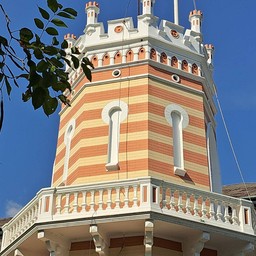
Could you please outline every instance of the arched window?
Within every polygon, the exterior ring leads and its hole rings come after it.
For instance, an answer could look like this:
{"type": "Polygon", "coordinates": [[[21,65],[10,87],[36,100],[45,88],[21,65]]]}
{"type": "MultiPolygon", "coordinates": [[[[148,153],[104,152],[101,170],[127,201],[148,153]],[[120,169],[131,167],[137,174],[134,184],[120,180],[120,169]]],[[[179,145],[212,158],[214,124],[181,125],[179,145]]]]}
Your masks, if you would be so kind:
{"type": "Polygon", "coordinates": [[[187,73],[188,71],[188,62],[185,60],[183,60],[182,63],[182,70],[186,71],[187,73]]]}
{"type": "Polygon", "coordinates": [[[157,59],[156,53],[155,49],[152,48],[150,52],[150,59],[154,60],[155,62],[157,59]]]}
{"type": "Polygon", "coordinates": [[[64,162],[64,167],[62,179],[62,183],[65,184],[66,184],[68,173],[69,163],[70,153],[71,141],[74,133],[75,127],[75,121],[76,120],[72,119],[67,126],[66,131],[64,137],[64,143],[66,147],[65,157],[64,162]]]}
{"type": "Polygon", "coordinates": [[[183,129],[187,127],[189,123],[189,118],[187,113],[184,109],[179,106],[175,104],[170,104],[172,105],[168,105],[165,109],[165,117],[168,123],[172,126],[173,132],[173,157],[174,173],[177,175],[181,176],[185,176],[186,172],[184,166],[183,142],[183,129]]]}
{"type": "Polygon", "coordinates": [[[126,61],[129,62],[133,61],[134,55],[133,51],[131,50],[129,50],[126,55],[126,61]]]}
{"type": "Polygon", "coordinates": [[[192,74],[198,75],[198,66],[195,64],[193,64],[192,67],[192,74]]]}
{"type": "Polygon", "coordinates": [[[110,58],[108,54],[105,54],[103,57],[102,61],[102,65],[105,66],[110,64],[110,58]]]}
{"type": "Polygon", "coordinates": [[[146,52],[144,48],[140,48],[138,55],[138,59],[141,60],[145,59],[146,52]]]}
{"type": "Polygon", "coordinates": [[[174,55],[171,60],[171,66],[177,68],[178,68],[178,61],[176,57],[174,55]]]}
{"type": "Polygon", "coordinates": [[[122,56],[120,52],[117,52],[114,57],[114,64],[118,64],[122,63],[122,56]]]}
{"type": "Polygon", "coordinates": [[[96,55],[94,55],[91,60],[92,63],[94,67],[98,67],[98,59],[96,55]]]}
{"type": "Polygon", "coordinates": [[[111,102],[105,106],[102,112],[102,117],[103,121],[109,125],[109,134],[108,151],[108,155],[106,167],[107,170],[118,170],[119,168],[119,152],[120,130],[120,123],[126,119],[128,114],[128,106],[125,102],[121,101],[115,101],[111,102]]]}
{"type": "Polygon", "coordinates": [[[162,54],[161,52],[160,62],[164,64],[167,64],[167,55],[163,52],[162,54]]]}

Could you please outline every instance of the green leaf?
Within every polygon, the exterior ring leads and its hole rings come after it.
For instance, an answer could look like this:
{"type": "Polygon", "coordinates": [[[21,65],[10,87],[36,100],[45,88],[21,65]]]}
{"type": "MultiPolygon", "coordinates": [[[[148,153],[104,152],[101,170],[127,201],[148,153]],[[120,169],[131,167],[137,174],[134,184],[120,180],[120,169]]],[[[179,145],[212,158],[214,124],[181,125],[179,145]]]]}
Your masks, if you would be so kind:
{"type": "Polygon", "coordinates": [[[60,92],[64,92],[68,87],[65,83],[59,82],[57,83],[52,85],[53,90],[55,90],[57,92],[62,91],[60,92]]]}
{"type": "Polygon", "coordinates": [[[48,46],[44,48],[43,51],[45,54],[52,56],[58,54],[58,48],[57,48],[53,46],[48,46]]]}
{"type": "Polygon", "coordinates": [[[62,50],[63,49],[67,49],[68,47],[68,42],[65,40],[64,40],[61,45],[62,50]]]}
{"type": "Polygon", "coordinates": [[[22,99],[25,103],[26,102],[32,97],[32,93],[30,87],[26,92],[22,94],[22,99]]]}
{"type": "Polygon", "coordinates": [[[34,56],[38,59],[43,59],[44,57],[44,56],[41,50],[37,48],[35,49],[34,50],[34,56]]]}
{"type": "Polygon", "coordinates": [[[57,0],[47,0],[47,4],[50,9],[55,13],[58,9],[59,5],[58,7],[58,3],[57,0]]]}
{"type": "Polygon", "coordinates": [[[43,29],[44,28],[44,24],[43,21],[37,18],[34,19],[35,24],[39,29],[43,29]]]}
{"type": "Polygon", "coordinates": [[[8,41],[5,37],[1,36],[0,37],[0,44],[3,44],[4,46],[8,46],[8,41]]]}
{"type": "Polygon", "coordinates": [[[51,22],[55,25],[59,27],[68,27],[62,20],[58,19],[54,18],[56,19],[52,19],[51,22]]]}
{"type": "Polygon", "coordinates": [[[52,42],[52,44],[57,46],[58,44],[59,46],[59,42],[56,37],[53,37],[52,42]]]}
{"type": "Polygon", "coordinates": [[[65,18],[71,19],[75,19],[75,17],[74,16],[69,14],[65,12],[61,12],[57,13],[57,15],[65,18]]]}
{"type": "Polygon", "coordinates": [[[84,57],[82,61],[87,65],[88,65],[92,68],[94,69],[94,67],[90,60],[86,57],[84,57]]]}
{"type": "Polygon", "coordinates": [[[28,80],[29,79],[29,75],[27,74],[21,74],[15,78],[18,78],[16,79],[20,78],[24,78],[28,80]]]}
{"type": "Polygon", "coordinates": [[[52,27],[48,27],[46,30],[46,32],[50,35],[51,35],[55,36],[59,34],[57,30],[56,29],[52,27]]]}
{"type": "Polygon", "coordinates": [[[68,80],[68,73],[63,70],[59,69],[55,69],[57,70],[55,71],[56,73],[59,78],[65,80],[63,81],[68,80]]]}
{"type": "Polygon", "coordinates": [[[7,54],[0,48],[0,55],[2,55],[2,56],[7,54]]]}
{"type": "Polygon", "coordinates": [[[62,59],[66,62],[69,67],[71,67],[71,65],[70,60],[69,60],[66,58],[62,57],[62,59]]]}
{"type": "Polygon", "coordinates": [[[6,76],[4,78],[5,83],[8,96],[10,96],[12,88],[6,76]]]}
{"type": "Polygon", "coordinates": [[[49,96],[45,101],[43,105],[43,109],[45,114],[48,116],[54,113],[56,110],[58,106],[58,100],[55,98],[53,98],[49,96]]]}
{"type": "Polygon", "coordinates": [[[44,60],[42,60],[37,64],[37,68],[36,68],[39,73],[40,71],[40,73],[48,69],[49,67],[49,63],[44,60]]]}
{"type": "Polygon", "coordinates": [[[62,10],[62,11],[72,15],[76,17],[77,15],[77,11],[72,8],[66,8],[62,10]]]}
{"type": "Polygon", "coordinates": [[[91,71],[85,63],[81,63],[81,66],[85,75],[90,82],[92,81],[92,78],[91,71]]]}
{"type": "Polygon", "coordinates": [[[60,61],[53,57],[50,59],[50,62],[54,65],[59,68],[63,68],[64,66],[64,64],[60,61]]]}
{"type": "Polygon", "coordinates": [[[75,69],[77,69],[79,66],[79,59],[73,55],[71,55],[71,59],[73,63],[75,69]]]}
{"type": "Polygon", "coordinates": [[[72,55],[73,54],[80,54],[80,52],[78,48],[79,47],[75,47],[75,46],[71,48],[72,55]]]}
{"type": "Polygon", "coordinates": [[[44,19],[49,20],[50,16],[48,12],[42,8],[38,7],[39,11],[41,15],[44,19]]]}
{"type": "Polygon", "coordinates": [[[70,102],[67,98],[67,97],[62,94],[63,95],[59,95],[58,97],[62,103],[64,103],[66,105],[71,106],[70,103],[70,102]]]}
{"type": "Polygon", "coordinates": [[[36,109],[37,109],[41,107],[44,103],[48,95],[48,90],[44,88],[40,87],[39,87],[35,88],[35,89],[32,94],[32,104],[35,110],[36,109]]]}
{"type": "Polygon", "coordinates": [[[27,28],[22,28],[20,31],[20,40],[27,43],[33,38],[33,34],[31,30],[27,28]]]}

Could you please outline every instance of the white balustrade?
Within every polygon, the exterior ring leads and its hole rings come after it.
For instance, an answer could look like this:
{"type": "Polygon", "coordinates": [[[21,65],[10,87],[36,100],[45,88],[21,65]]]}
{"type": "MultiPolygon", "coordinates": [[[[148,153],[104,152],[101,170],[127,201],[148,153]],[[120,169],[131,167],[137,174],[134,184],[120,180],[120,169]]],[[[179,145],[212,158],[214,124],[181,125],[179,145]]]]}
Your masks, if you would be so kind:
{"type": "Polygon", "coordinates": [[[3,226],[3,236],[2,249],[6,248],[9,244],[19,237],[36,223],[47,223],[48,220],[55,221],[97,216],[97,217],[104,216],[144,212],[149,211],[177,217],[183,219],[215,226],[237,231],[253,234],[256,230],[256,215],[253,209],[253,205],[249,201],[229,197],[219,194],[186,187],[149,178],[136,179],[78,186],[51,188],[41,190],[34,199],[17,214],[10,222],[3,226]]]}

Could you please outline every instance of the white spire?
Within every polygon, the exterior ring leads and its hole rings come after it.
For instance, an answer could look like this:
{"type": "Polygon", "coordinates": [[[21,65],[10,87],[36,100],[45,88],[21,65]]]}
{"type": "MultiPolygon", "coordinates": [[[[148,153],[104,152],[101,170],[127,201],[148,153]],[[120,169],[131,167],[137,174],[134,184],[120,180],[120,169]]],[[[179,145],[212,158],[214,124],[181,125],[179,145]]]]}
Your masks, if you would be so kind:
{"type": "Polygon", "coordinates": [[[174,23],[178,25],[179,25],[179,11],[178,0],[174,0],[174,23]]]}

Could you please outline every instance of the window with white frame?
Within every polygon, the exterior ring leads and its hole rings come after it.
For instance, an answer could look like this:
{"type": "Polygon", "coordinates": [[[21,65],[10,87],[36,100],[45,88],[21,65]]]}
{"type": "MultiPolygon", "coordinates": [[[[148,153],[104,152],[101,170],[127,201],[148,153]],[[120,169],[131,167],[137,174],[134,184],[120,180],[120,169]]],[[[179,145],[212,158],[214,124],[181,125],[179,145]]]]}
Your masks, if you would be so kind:
{"type": "Polygon", "coordinates": [[[68,123],[64,137],[64,143],[66,147],[65,157],[64,162],[64,169],[62,179],[62,183],[65,184],[66,184],[68,173],[69,162],[70,154],[71,141],[74,133],[75,127],[75,120],[73,119],[68,123]]]}
{"type": "Polygon", "coordinates": [[[128,112],[128,106],[125,102],[121,101],[115,101],[111,102],[105,106],[102,112],[102,117],[103,121],[109,125],[109,132],[108,151],[108,155],[106,167],[107,170],[118,170],[119,168],[119,153],[120,131],[120,126],[121,122],[125,120],[127,118],[128,112]]]}
{"type": "Polygon", "coordinates": [[[165,109],[165,117],[168,123],[172,126],[173,132],[173,153],[174,173],[177,175],[181,176],[185,176],[186,172],[184,165],[183,143],[183,129],[187,127],[189,123],[189,118],[187,113],[183,108],[178,105],[174,104],[169,104],[165,109]]]}

